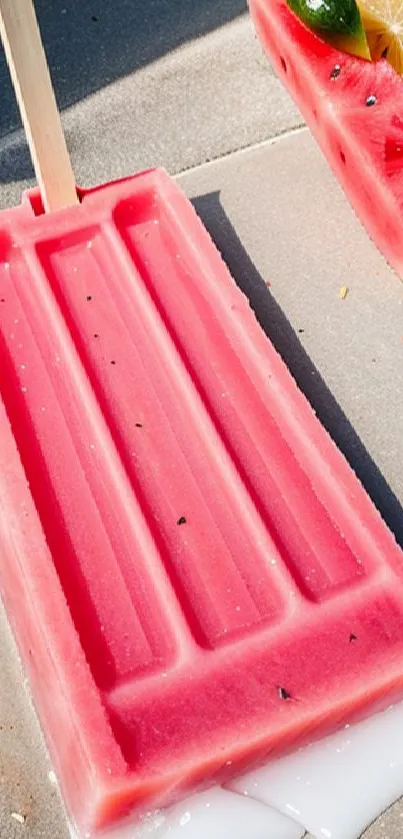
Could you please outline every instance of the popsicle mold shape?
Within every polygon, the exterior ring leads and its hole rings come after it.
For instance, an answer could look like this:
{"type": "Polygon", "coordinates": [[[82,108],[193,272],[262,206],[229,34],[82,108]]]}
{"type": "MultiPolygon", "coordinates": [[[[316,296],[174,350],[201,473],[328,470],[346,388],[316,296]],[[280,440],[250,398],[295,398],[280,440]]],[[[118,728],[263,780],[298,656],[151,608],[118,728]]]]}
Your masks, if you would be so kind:
{"type": "Polygon", "coordinates": [[[163,807],[196,789],[220,782],[383,706],[403,695],[403,555],[352,471],[326,433],[252,313],[187,199],[165,172],[155,170],[81,194],[81,205],[45,216],[36,193],[27,195],[21,207],[0,214],[0,587],[30,680],[36,704],[70,818],[79,830],[90,835],[121,818],[163,807]]]}

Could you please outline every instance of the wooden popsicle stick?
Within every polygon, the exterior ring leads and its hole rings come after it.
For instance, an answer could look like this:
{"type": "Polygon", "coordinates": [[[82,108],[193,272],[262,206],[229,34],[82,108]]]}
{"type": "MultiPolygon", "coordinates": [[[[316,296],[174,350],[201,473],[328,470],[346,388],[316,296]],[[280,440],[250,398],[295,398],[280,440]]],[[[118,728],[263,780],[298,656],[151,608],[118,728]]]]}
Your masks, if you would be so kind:
{"type": "Polygon", "coordinates": [[[0,0],[0,32],[23,122],[37,179],[40,189],[45,210],[50,211],[78,203],[74,176],[65,140],[36,16],[32,0],[0,0]]]}

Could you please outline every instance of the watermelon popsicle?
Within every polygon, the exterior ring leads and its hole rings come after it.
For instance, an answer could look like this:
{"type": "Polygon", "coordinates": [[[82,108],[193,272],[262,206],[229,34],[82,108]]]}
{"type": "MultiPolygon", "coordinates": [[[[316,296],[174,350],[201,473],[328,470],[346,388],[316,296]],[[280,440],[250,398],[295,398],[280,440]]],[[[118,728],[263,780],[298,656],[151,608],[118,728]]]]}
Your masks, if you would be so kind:
{"type": "Polygon", "coordinates": [[[44,215],[37,192],[27,197],[22,207],[3,214],[1,221],[1,584],[71,818],[85,832],[92,832],[131,809],[143,810],[166,803],[199,783],[204,785],[332,727],[401,690],[401,556],[359,485],[327,437],[255,321],[186,200],[164,173],[152,172],[80,195],[81,205],[44,215]]]}

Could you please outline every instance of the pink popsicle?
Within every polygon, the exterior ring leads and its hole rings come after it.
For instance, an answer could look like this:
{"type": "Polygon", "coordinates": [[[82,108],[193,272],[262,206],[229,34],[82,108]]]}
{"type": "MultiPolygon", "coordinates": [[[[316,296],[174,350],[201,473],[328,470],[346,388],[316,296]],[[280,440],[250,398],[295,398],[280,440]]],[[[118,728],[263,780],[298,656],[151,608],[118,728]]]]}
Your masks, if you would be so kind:
{"type": "Polygon", "coordinates": [[[36,192],[27,197],[20,208],[0,214],[0,585],[32,686],[34,697],[71,820],[82,831],[92,833],[128,814],[163,806],[196,787],[224,779],[265,758],[285,752],[403,694],[403,556],[359,482],[322,427],[261,328],[186,198],[164,172],[153,171],[82,194],[82,205],[43,216],[36,192]]]}

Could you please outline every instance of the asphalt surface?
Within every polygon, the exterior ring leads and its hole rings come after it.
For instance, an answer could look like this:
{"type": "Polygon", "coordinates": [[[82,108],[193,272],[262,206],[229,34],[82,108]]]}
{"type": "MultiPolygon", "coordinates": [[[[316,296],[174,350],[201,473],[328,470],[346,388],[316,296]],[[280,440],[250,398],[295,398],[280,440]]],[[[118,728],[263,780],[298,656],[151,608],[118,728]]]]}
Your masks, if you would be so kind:
{"type": "MultiPolygon", "coordinates": [[[[144,168],[160,165],[175,173],[276,135],[301,123],[300,116],[268,66],[245,14],[239,16],[239,0],[225,0],[220,15],[213,14],[215,3],[198,0],[194,6],[200,10],[192,22],[191,1],[166,0],[148,4],[146,16],[154,32],[149,64],[140,59],[147,33],[136,22],[143,5],[136,1],[98,4],[108,9],[113,5],[119,18],[119,40],[114,37],[115,21],[111,27],[98,11],[98,24],[92,24],[90,4],[81,2],[42,4],[45,12],[49,5],[49,19],[44,13],[44,38],[59,103],[63,110],[63,121],[78,183],[85,186],[114,179],[144,168]],[[95,79],[102,76],[104,84],[95,91],[84,80],[81,51],[71,46],[75,27],[78,39],[85,37],[95,79]],[[120,74],[111,71],[111,54],[122,52],[120,41],[125,37],[135,69],[130,73],[128,62],[121,61],[120,74]],[[171,36],[157,37],[164,24],[171,36]],[[159,9],[165,10],[161,23],[156,27],[159,9]],[[132,10],[132,22],[125,19],[124,10],[132,10]],[[220,25],[226,17],[230,22],[225,26],[220,25]],[[85,20],[81,11],[85,6],[87,10],[85,20]],[[75,101],[81,90],[83,98],[75,101]],[[207,29],[208,35],[197,35],[207,29]],[[202,24],[204,7],[206,21],[202,24]]],[[[0,117],[0,208],[19,203],[22,187],[33,182],[33,172],[26,143],[19,124],[5,61],[0,69],[1,108],[0,117]]]]}
{"type": "MultiPolygon", "coordinates": [[[[106,181],[153,165],[164,165],[172,174],[188,171],[179,178],[223,254],[237,282],[248,295],[258,317],[323,422],[349,460],[398,539],[403,545],[403,455],[402,314],[403,286],[370,243],[306,131],[297,131],[302,120],[269,68],[254,37],[241,0],[148,0],[147,5],[136,0],[38,2],[37,7],[78,183],[85,185],[106,181]],[[339,297],[342,284],[350,289],[345,301],[339,297]]],[[[0,611],[0,839],[64,839],[67,835],[57,792],[47,776],[51,769],[4,614],[0,611]],[[23,825],[14,819],[13,812],[25,815],[23,825]]],[[[0,208],[19,203],[22,189],[32,183],[32,170],[3,59],[0,63],[0,208]]],[[[365,839],[400,839],[401,807],[397,805],[370,829],[365,839]]]]}
{"type": "MultiPolygon", "coordinates": [[[[193,39],[206,35],[243,14],[246,8],[243,0],[222,0],[218,3],[213,0],[148,0],[147,4],[131,0],[94,0],[36,0],[35,4],[59,105],[62,110],[82,100],[111,83],[116,82],[163,57],[170,52],[193,39]]],[[[0,87],[2,91],[2,106],[0,116],[0,137],[20,124],[12,92],[4,82],[7,71],[3,56],[0,72],[0,87]]]]}

